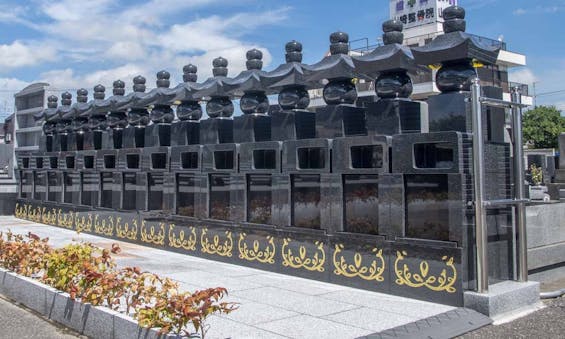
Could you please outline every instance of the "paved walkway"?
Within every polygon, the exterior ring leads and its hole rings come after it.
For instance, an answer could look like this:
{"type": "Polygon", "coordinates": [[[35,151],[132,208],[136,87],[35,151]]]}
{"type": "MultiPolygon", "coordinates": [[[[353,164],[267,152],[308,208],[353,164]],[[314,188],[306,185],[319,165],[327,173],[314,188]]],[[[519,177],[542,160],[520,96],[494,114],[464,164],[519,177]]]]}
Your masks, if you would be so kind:
{"type": "Polygon", "coordinates": [[[72,331],[57,325],[37,315],[31,311],[13,304],[11,301],[0,298],[0,338],[6,338],[49,339],[66,339],[87,338],[78,335],[72,331]]]}
{"type": "Polygon", "coordinates": [[[453,307],[356,289],[263,271],[174,253],[86,234],[78,234],[73,231],[17,219],[13,217],[0,217],[0,233],[10,229],[16,233],[26,234],[30,231],[42,237],[49,237],[52,245],[61,246],[77,239],[90,242],[101,247],[110,248],[112,243],[119,243],[122,251],[119,256],[114,256],[120,266],[138,266],[145,270],[175,279],[180,282],[183,289],[191,291],[197,289],[222,286],[228,288],[229,296],[226,300],[240,303],[240,309],[228,315],[216,316],[210,319],[211,328],[206,338],[356,338],[409,323],[451,310],[453,307]]]}

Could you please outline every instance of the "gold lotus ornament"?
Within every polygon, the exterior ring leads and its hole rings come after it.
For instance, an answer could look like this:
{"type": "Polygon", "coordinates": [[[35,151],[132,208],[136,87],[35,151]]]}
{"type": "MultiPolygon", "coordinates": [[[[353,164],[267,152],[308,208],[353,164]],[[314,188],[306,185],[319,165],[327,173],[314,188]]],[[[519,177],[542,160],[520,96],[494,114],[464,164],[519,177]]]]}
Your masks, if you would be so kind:
{"type": "Polygon", "coordinates": [[[324,266],[326,258],[323,242],[315,241],[314,244],[316,249],[313,255],[311,255],[304,245],[299,246],[297,256],[289,247],[293,240],[289,238],[283,239],[283,244],[281,251],[283,262],[283,266],[298,269],[304,269],[311,271],[324,272],[325,270],[324,266]]]}
{"type": "Polygon", "coordinates": [[[65,213],[60,209],[58,210],[57,221],[58,225],[65,228],[69,229],[73,229],[74,221],[74,215],[73,211],[68,211],[70,212],[65,213]]]}
{"type": "Polygon", "coordinates": [[[138,222],[136,218],[134,218],[129,222],[121,223],[121,217],[117,217],[116,220],[116,227],[115,225],[116,232],[116,236],[119,238],[131,240],[135,240],[137,239],[138,229],[138,222]]]}
{"type": "Polygon", "coordinates": [[[34,208],[33,207],[31,208],[30,209],[28,213],[28,220],[39,223],[41,223],[42,217],[42,212],[40,207],[38,206],[34,208]]]}
{"type": "Polygon", "coordinates": [[[91,213],[89,213],[85,215],[80,216],[79,213],[75,213],[75,223],[76,231],[79,232],[92,232],[93,221],[93,217],[91,213]]]}
{"type": "Polygon", "coordinates": [[[274,259],[276,250],[274,239],[271,235],[266,237],[267,243],[262,249],[259,240],[253,240],[251,246],[249,246],[246,240],[247,234],[240,232],[238,244],[239,258],[249,261],[257,261],[262,263],[271,264],[275,263],[274,259]]]}
{"type": "Polygon", "coordinates": [[[16,203],[14,214],[16,218],[24,219],[24,220],[28,218],[29,205],[25,204],[21,206],[20,207],[19,203],[16,203]]]}
{"type": "Polygon", "coordinates": [[[45,206],[43,209],[42,216],[42,223],[53,226],[57,226],[57,211],[54,207],[50,210],[46,210],[45,206]]]}
{"type": "Polygon", "coordinates": [[[98,214],[95,216],[94,223],[94,232],[98,234],[109,236],[112,236],[114,231],[115,221],[114,217],[111,215],[109,215],[105,218],[100,217],[98,214]]]}
{"type": "Polygon", "coordinates": [[[225,231],[225,237],[221,242],[219,234],[214,235],[210,241],[207,233],[208,229],[203,227],[201,235],[201,252],[209,254],[214,254],[225,257],[232,257],[233,243],[232,231],[225,231]]]}
{"type": "Polygon", "coordinates": [[[156,228],[154,224],[147,228],[146,220],[142,220],[141,225],[141,240],[144,242],[157,245],[164,246],[165,238],[165,223],[160,222],[156,228]]]}
{"type": "Polygon", "coordinates": [[[419,267],[419,272],[410,272],[410,269],[407,264],[400,265],[401,261],[408,255],[406,251],[397,251],[397,256],[395,263],[396,284],[400,285],[404,285],[415,288],[425,287],[431,290],[439,292],[444,291],[448,293],[455,293],[456,289],[454,285],[457,279],[457,271],[454,262],[454,258],[452,257],[443,256],[441,260],[445,263],[446,268],[442,269],[439,276],[429,275],[429,265],[427,261],[421,261],[419,267]],[[448,270],[450,274],[448,275],[448,270]]]}
{"type": "Polygon", "coordinates": [[[184,249],[188,251],[196,251],[197,235],[195,226],[190,226],[188,236],[184,229],[179,230],[181,231],[176,231],[176,227],[173,223],[169,225],[168,237],[169,245],[174,248],[180,248],[184,249]]]}
{"type": "Polygon", "coordinates": [[[383,274],[385,270],[385,262],[382,249],[375,248],[371,249],[374,254],[374,259],[367,265],[363,265],[363,256],[356,251],[353,257],[353,263],[348,262],[343,255],[342,251],[344,248],[344,244],[336,244],[335,247],[333,256],[334,274],[344,276],[350,278],[358,277],[368,281],[375,281],[380,282],[384,281],[383,274]]]}

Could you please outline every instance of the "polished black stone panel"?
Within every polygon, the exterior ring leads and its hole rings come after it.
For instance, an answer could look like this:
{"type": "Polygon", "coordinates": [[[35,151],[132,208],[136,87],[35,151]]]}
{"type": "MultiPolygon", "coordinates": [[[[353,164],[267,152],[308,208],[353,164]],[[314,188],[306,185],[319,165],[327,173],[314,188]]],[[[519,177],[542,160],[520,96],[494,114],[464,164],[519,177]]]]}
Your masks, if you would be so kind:
{"type": "Polygon", "coordinates": [[[291,211],[291,197],[290,190],[291,186],[290,175],[286,174],[272,174],[272,183],[273,191],[272,224],[281,227],[290,226],[292,222],[291,211]]]}
{"type": "Polygon", "coordinates": [[[322,224],[321,220],[322,212],[322,199],[321,176],[320,174],[293,174],[291,177],[291,225],[297,227],[317,229],[320,229],[322,224]]]}
{"type": "Polygon", "coordinates": [[[171,124],[171,146],[195,145],[200,144],[200,121],[179,121],[171,124]]]}
{"type": "Polygon", "coordinates": [[[406,220],[405,207],[405,191],[404,178],[402,174],[380,174],[378,185],[379,203],[378,210],[379,230],[379,234],[387,237],[388,240],[393,240],[397,237],[405,237],[405,224],[406,220]]]}
{"type": "Polygon", "coordinates": [[[245,114],[240,116],[234,117],[233,123],[234,135],[234,143],[257,142],[268,141],[272,140],[271,125],[271,116],[264,114],[245,114]]]}
{"type": "Polygon", "coordinates": [[[171,171],[176,172],[201,172],[202,160],[202,145],[187,145],[185,146],[174,146],[170,148],[170,167],[171,171]]]}
{"type": "Polygon", "coordinates": [[[87,170],[81,171],[81,205],[95,207],[99,206],[99,197],[101,189],[100,186],[100,180],[101,176],[99,172],[87,170]]]}
{"type": "Polygon", "coordinates": [[[196,217],[196,208],[198,197],[198,193],[200,189],[200,185],[198,182],[198,178],[196,175],[189,173],[176,173],[176,207],[175,214],[182,216],[191,217],[196,217]]]}
{"type": "Polygon", "coordinates": [[[85,131],[83,140],[83,150],[99,150],[105,148],[109,148],[113,147],[109,141],[109,136],[107,131],[96,130],[92,131],[85,131]]]}
{"type": "Polygon", "coordinates": [[[148,191],[148,211],[161,210],[166,210],[165,203],[165,173],[154,172],[154,173],[147,173],[148,191]]]}
{"type": "MultiPolygon", "coordinates": [[[[55,152],[62,151],[61,144],[63,136],[62,136],[58,134],[54,134],[52,138],[52,146],[50,152],[55,152]]],[[[65,136],[65,140],[66,142],[66,138],[65,136]]],[[[49,152],[49,149],[48,150],[49,152]]]]}
{"type": "Polygon", "coordinates": [[[45,171],[36,171],[34,172],[33,173],[33,199],[38,201],[42,201],[46,200],[47,194],[47,172],[45,171]]]}
{"type": "Polygon", "coordinates": [[[17,161],[18,167],[18,168],[23,169],[30,169],[34,168],[32,166],[31,155],[29,154],[19,154],[16,161],[17,161]]]}
{"type": "Polygon", "coordinates": [[[64,194],[64,198],[63,202],[69,204],[80,205],[81,201],[80,197],[81,187],[81,180],[80,182],[81,177],[79,172],[69,172],[63,171],[64,194]]]}
{"type": "Polygon", "coordinates": [[[471,135],[466,133],[452,132],[439,132],[437,133],[413,134],[394,135],[392,143],[392,153],[396,155],[392,160],[392,172],[395,173],[415,174],[420,173],[471,173],[472,142],[471,135]]]}
{"type": "Polygon", "coordinates": [[[343,217],[344,221],[343,228],[345,232],[355,233],[372,234],[376,235],[379,234],[379,176],[375,174],[374,175],[366,174],[347,174],[343,176],[343,198],[344,204],[343,217]]]}
{"type": "MultiPolygon", "coordinates": [[[[447,131],[455,131],[472,133],[472,116],[470,98],[470,92],[452,92],[433,96],[428,99],[430,132],[447,131]]],[[[504,142],[505,121],[504,114],[504,110],[489,108],[483,105],[482,109],[483,119],[483,130],[485,141],[496,142],[504,142]]],[[[501,99],[501,95],[494,99],[501,99]]]]}
{"type": "Polygon", "coordinates": [[[48,189],[47,200],[51,202],[62,202],[63,192],[63,186],[62,173],[58,171],[47,171],[47,179],[48,189]]]}
{"type": "Polygon", "coordinates": [[[292,110],[290,111],[279,111],[270,113],[271,119],[271,136],[272,140],[284,141],[288,140],[307,139],[311,139],[316,138],[316,113],[303,110],[292,110]]]}
{"type": "Polygon", "coordinates": [[[290,140],[283,143],[283,155],[282,159],[283,167],[283,172],[288,173],[300,172],[301,173],[327,173],[331,172],[330,153],[332,141],[328,139],[308,139],[306,140],[290,140]]]}
{"type": "Polygon", "coordinates": [[[203,145],[202,154],[202,172],[215,172],[236,173],[238,170],[238,158],[240,145],[238,144],[228,143],[230,144],[217,144],[203,145]]]}
{"type": "Polygon", "coordinates": [[[144,147],[145,143],[145,131],[146,127],[128,127],[123,129],[122,144],[122,148],[135,148],[144,147]]]}
{"type": "Polygon", "coordinates": [[[369,135],[379,134],[386,135],[391,135],[409,133],[424,133],[428,132],[428,107],[426,103],[402,99],[381,99],[376,102],[368,103],[366,107],[366,124],[369,135]]]}
{"type": "Polygon", "coordinates": [[[234,143],[234,129],[233,131],[234,124],[233,120],[228,118],[208,118],[200,121],[200,143],[204,145],[205,144],[234,143]]]}
{"type": "Polygon", "coordinates": [[[100,173],[100,207],[107,208],[112,208],[119,209],[121,204],[121,196],[119,200],[115,199],[115,193],[120,194],[121,190],[118,188],[115,189],[114,181],[114,177],[115,177],[113,172],[104,172],[104,171],[100,173]]]}
{"type": "Polygon", "coordinates": [[[122,172],[123,178],[123,189],[121,209],[126,210],[136,210],[137,204],[137,189],[139,184],[138,181],[138,177],[136,172],[122,172]]]}
{"type": "Polygon", "coordinates": [[[23,199],[32,199],[33,195],[33,189],[34,175],[33,171],[19,171],[20,180],[19,181],[19,197],[23,199]]]}
{"type": "Polygon", "coordinates": [[[161,123],[153,124],[145,127],[145,134],[144,139],[145,147],[167,146],[171,146],[171,124],[161,123]]]}
{"type": "Polygon", "coordinates": [[[246,203],[247,207],[246,221],[251,223],[264,224],[272,224],[273,196],[273,191],[272,174],[246,174],[247,190],[246,188],[247,195],[247,199],[246,203]]]}
{"type": "Polygon", "coordinates": [[[106,147],[102,148],[115,149],[120,149],[124,147],[124,130],[120,128],[118,129],[109,129],[107,132],[108,143],[106,147]]]}
{"type": "Polygon", "coordinates": [[[347,136],[352,136],[367,135],[367,129],[365,121],[365,109],[350,105],[329,105],[317,108],[315,117],[316,121],[316,137],[321,138],[335,138],[347,136]]]}
{"type": "Polygon", "coordinates": [[[281,161],[282,147],[283,143],[278,141],[269,141],[267,142],[243,143],[239,145],[239,171],[243,173],[251,172],[256,173],[260,172],[263,173],[281,173],[281,161]]]}
{"type": "Polygon", "coordinates": [[[390,277],[391,271],[388,266],[390,254],[390,242],[386,242],[384,237],[380,236],[342,233],[329,236],[328,248],[332,250],[332,255],[328,258],[330,269],[329,281],[333,283],[359,288],[389,293],[390,289],[390,285],[395,281],[390,277]]]}
{"type": "Polygon", "coordinates": [[[209,203],[208,201],[209,210],[208,217],[212,219],[227,221],[244,221],[245,213],[245,207],[244,188],[245,190],[244,176],[225,173],[214,173],[209,175],[208,179],[209,195],[209,203]]]}
{"type": "Polygon", "coordinates": [[[463,266],[461,261],[462,251],[455,243],[435,242],[425,242],[414,240],[398,241],[391,243],[391,253],[388,264],[390,268],[391,280],[391,293],[397,295],[423,300],[432,300],[439,303],[458,306],[463,304],[463,281],[461,277],[463,266]]]}

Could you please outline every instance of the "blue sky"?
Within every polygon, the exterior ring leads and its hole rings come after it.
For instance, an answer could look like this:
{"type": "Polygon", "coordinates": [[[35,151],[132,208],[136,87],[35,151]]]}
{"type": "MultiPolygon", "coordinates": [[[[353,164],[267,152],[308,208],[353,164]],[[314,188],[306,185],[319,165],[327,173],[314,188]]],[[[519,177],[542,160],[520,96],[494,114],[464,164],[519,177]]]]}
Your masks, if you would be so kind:
{"type": "MultiPolygon", "coordinates": [[[[256,47],[264,51],[264,69],[272,69],[284,61],[284,44],[293,38],[304,44],[304,62],[311,63],[318,61],[328,49],[328,37],[331,32],[341,30],[349,33],[351,39],[368,38],[373,44],[381,33],[381,23],[389,18],[388,0],[313,1],[295,0],[154,0],[133,1],[129,0],[1,0],[0,8],[0,115],[4,108],[12,109],[14,90],[18,90],[35,81],[46,81],[60,89],[91,88],[99,82],[110,88],[113,80],[120,78],[130,84],[134,75],[141,74],[147,77],[149,86],[153,86],[156,72],[161,69],[171,71],[174,83],[180,81],[182,66],[190,62],[199,66],[200,81],[211,74],[211,59],[221,55],[230,61],[230,75],[234,76],[244,68],[246,50],[256,47]]],[[[460,5],[467,9],[467,32],[493,38],[504,37],[509,49],[526,55],[528,66],[513,70],[512,80],[529,84],[536,82],[537,94],[565,90],[565,44],[563,40],[565,12],[565,0],[532,1],[524,0],[459,0],[460,5]]],[[[537,104],[554,104],[565,111],[565,91],[557,94],[540,95],[537,104]]]]}

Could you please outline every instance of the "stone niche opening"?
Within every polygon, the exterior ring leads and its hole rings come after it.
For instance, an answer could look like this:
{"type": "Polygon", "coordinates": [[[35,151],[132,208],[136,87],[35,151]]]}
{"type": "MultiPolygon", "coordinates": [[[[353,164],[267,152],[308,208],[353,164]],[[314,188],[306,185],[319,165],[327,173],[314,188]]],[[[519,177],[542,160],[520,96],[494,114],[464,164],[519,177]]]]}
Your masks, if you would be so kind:
{"type": "Polygon", "coordinates": [[[151,156],[151,163],[152,169],[166,169],[167,167],[167,155],[168,154],[160,152],[162,153],[152,153],[151,156]]]}
{"type": "Polygon", "coordinates": [[[42,169],[43,167],[43,157],[36,157],[35,160],[36,164],[36,168],[38,169],[42,169]]]}
{"type": "Polygon", "coordinates": [[[147,173],[148,191],[148,208],[150,211],[155,210],[164,210],[164,173],[147,173]]]}
{"type": "Polygon", "coordinates": [[[432,143],[415,143],[413,147],[413,159],[415,168],[424,169],[450,169],[454,167],[455,163],[454,156],[455,152],[453,143],[443,142],[434,142],[432,143]]]}
{"type": "Polygon", "coordinates": [[[233,170],[234,168],[234,151],[228,150],[224,151],[214,151],[213,155],[214,157],[214,168],[217,170],[233,170]]]}
{"type": "Polygon", "coordinates": [[[62,198],[62,188],[63,186],[58,172],[50,171],[47,173],[48,189],[47,200],[53,202],[61,202],[62,198]]]}
{"type": "Polygon", "coordinates": [[[406,223],[406,236],[410,238],[416,238],[445,241],[449,241],[449,232],[450,208],[448,174],[415,174],[413,175],[405,175],[406,223]]]}
{"type": "Polygon", "coordinates": [[[291,177],[291,218],[293,226],[314,229],[320,229],[321,225],[321,174],[293,174],[291,177]]]}
{"type": "Polygon", "coordinates": [[[66,156],[65,159],[66,169],[71,169],[71,170],[75,169],[75,156],[66,156]]]}
{"type": "Polygon", "coordinates": [[[94,169],[94,156],[86,156],[86,154],[83,158],[84,166],[85,169],[94,169]]]}
{"type": "Polygon", "coordinates": [[[247,221],[251,223],[264,224],[272,224],[273,191],[272,182],[272,176],[269,174],[248,174],[247,177],[247,221]]]}
{"type": "Polygon", "coordinates": [[[382,145],[360,145],[358,146],[351,146],[350,149],[351,169],[378,169],[383,167],[383,149],[382,145]]]}
{"type": "MultiPolygon", "coordinates": [[[[117,207],[119,206],[113,206],[113,202],[112,198],[113,196],[114,178],[112,172],[101,172],[100,176],[101,190],[101,197],[100,206],[106,208],[110,208],[117,207]]],[[[106,159],[106,155],[104,158],[106,159]]]]}
{"type": "Polygon", "coordinates": [[[199,165],[199,156],[198,152],[182,152],[180,158],[181,156],[181,165],[182,169],[198,169],[199,165]]]}
{"type": "Polygon", "coordinates": [[[50,169],[57,169],[58,167],[58,157],[54,156],[50,156],[52,157],[49,157],[49,164],[50,169]]]}
{"type": "Polygon", "coordinates": [[[271,149],[254,149],[253,152],[253,169],[258,170],[269,170],[277,168],[277,150],[271,149]]]}
{"type": "Polygon", "coordinates": [[[107,169],[112,169],[116,168],[116,156],[114,155],[104,155],[103,159],[104,161],[104,168],[107,169]]]}
{"type": "Polygon", "coordinates": [[[127,169],[139,169],[140,167],[140,155],[138,154],[126,154],[126,165],[127,169]]]}
{"type": "Polygon", "coordinates": [[[298,169],[324,169],[326,165],[326,152],[329,151],[325,148],[319,147],[303,147],[297,149],[298,169]]]}
{"type": "MultiPolygon", "coordinates": [[[[178,173],[176,183],[177,183],[176,192],[176,214],[178,215],[190,217],[195,217],[195,210],[196,196],[199,189],[197,185],[195,176],[193,174],[183,173],[178,173]]],[[[185,152],[188,153],[195,153],[193,152],[185,152]]]]}

